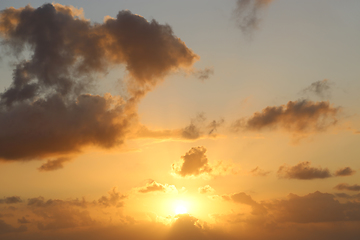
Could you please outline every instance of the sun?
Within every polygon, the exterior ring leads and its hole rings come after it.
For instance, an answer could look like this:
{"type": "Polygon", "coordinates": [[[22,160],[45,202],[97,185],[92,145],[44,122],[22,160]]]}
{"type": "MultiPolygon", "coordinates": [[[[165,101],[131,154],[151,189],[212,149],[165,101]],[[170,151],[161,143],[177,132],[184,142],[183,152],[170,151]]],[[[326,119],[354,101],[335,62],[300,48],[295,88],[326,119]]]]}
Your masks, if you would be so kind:
{"type": "Polygon", "coordinates": [[[178,205],[177,207],[176,205],[175,212],[177,215],[180,214],[186,214],[187,212],[187,208],[186,207],[182,205],[178,205]]]}
{"type": "Polygon", "coordinates": [[[188,213],[188,204],[187,202],[182,200],[177,200],[179,201],[174,202],[174,210],[176,215],[180,214],[184,214],[188,213]]]}

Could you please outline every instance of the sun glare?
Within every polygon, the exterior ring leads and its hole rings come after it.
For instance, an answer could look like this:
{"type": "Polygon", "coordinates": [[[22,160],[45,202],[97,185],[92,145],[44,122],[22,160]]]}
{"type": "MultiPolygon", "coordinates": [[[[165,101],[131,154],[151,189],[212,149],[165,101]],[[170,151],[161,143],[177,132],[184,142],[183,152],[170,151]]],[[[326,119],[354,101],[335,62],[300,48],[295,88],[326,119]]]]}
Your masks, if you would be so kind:
{"type": "Polygon", "coordinates": [[[183,214],[187,213],[187,208],[185,206],[179,205],[178,205],[175,210],[175,213],[178,214],[183,214]]]}
{"type": "Polygon", "coordinates": [[[176,215],[180,214],[184,214],[188,213],[188,203],[184,201],[180,200],[179,200],[175,202],[174,203],[174,208],[175,206],[174,210],[176,215]]]}

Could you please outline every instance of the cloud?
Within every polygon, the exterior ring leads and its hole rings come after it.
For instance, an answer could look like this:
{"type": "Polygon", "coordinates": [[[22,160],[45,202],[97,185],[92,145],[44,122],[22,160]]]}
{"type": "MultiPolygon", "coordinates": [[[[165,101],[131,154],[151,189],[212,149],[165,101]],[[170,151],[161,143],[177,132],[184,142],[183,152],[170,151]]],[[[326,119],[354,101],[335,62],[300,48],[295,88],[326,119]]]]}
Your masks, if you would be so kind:
{"type": "Polygon", "coordinates": [[[193,73],[196,77],[202,81],[207,80],[207,79],[211,77],[209,76],[214,74],[214,68],[212,67],[209,68],[205,68],[201,70],[195,70],[193,73]]]}
{"type": "Polygon", "coordinates": [[[263,170],[258,167],[257,167],[253,169],[249,172],[254,176],[266,176],[272,171],[265,171],[263,170]]]}
{"type": "Polygon", "coordinates": [[[330,95],[331,85],[327,79],[325,79],[323,80],[314,82],[308,87],[301,91],[304,94],[309,93],[314,94],[319,97],[322,98],[330,98],[330,95]]]}
{"type": "MultiPolygon", "coordinates": [[[[40,197],[28,199],[28,204],[20,203],[18,212],[19,216],[10,216],[5,221],[0,219],[0,229],[1,239],[8,240],[12,239],[37,240],[53,239],[62,240],[89,239],[87,240],[102,239],[108,240],[117,239],[140,239],[167,240],[182,239],[215,240],[252,239],[256,240],[267,239],[271,240],[286,239],[309,239],[316,235],[318,240],[355,239],[359,234],[358,224],[360,217],[360,205],[356,196],[346,196],[339,201],[337,195],[322,193],[318,191],[301,196],[293,194],[277,199],[255,201],[251,195],[242,192],[226,195],[218,196],[224,203],[229,202],[246,205],[252,208],[251,214],[243,211],[237,213],[235,208],[229,213],[215,213],[211,215],[216,221],[207,223],[189,214],[180,214],[176,216],[162,217],[167,221],[161,221],[161,216],[153,216],[153,221],[143,220],[122,214],[122,209],[112,208],[90,201],[85,205],[75,203],[82,202],[75,200],[45,199],[40,197]],[[19,224],[26,224],[24,220],[31,223],[26,226],[19,224]]],[[[140,213],[135,209],[137,217],[140,213]]]]}
{"type": "Polygon", "coordinates": [[[253,116],[247,119],[240,119],[235,122],[232,127],[233,131],[237,132],[241,130],[258,131],[265,129],[272,129],[281,128],[289,132],[296,134],[303,134],[324,131],[329,127],[337,123],[336,117],[340,110],[341,109],[332,107],[329,102],[315,102],[304,100],[299,101],[290,101],[285,105],[271,107],[267,107],[260,112],[256,112],[253,116]]]}
{"type": "Polygon", "coordinates": [[[326,167],[325,169],[312,167],[310,162],[306,161],[307,162],[301,162],[296,165],[291,167],[284,165],[280,167],[277,173],[280,178],[297,179],[303,180],[322,179],[332,177],[329,170],[326,167]]]}
{"type": "Polygon", "coordinates": [[[202,134],[202,132],[200,126],[205,122],[206,118],[204,114],[205,113],[199,113],[195,118],[191,119],[191,123],[189,125],[182,129],[182,137],[186,139],[199,139],[202,134]]]}
{"type": "Polygon", "coordinates": [[[233,17],[236,21],[237,25],[243,33],[243,34],[247,35],[251,37],[253,31],[258,29],[261,20],[259,17],[260,12],[272,2],[272,0],[237,0],[236,3],[236,7],[233,12],[233,17]]]}
{"type": "Polygon", "coordinates": [[[360,221],[360,203],[341,203],[335,199],[334,195],[327,193],[322,193],[317,191],[304,196],[300,196],[293,194],[289,194],[288,198],[284,200],[278,200],[264,204],[266,208],[274,214],[276,221],[283,222],[309,223],[312,222],[326,222],[349,221],[360,221]]]}
{"type": "Polygon", "coordinates": [[[124,206],[124,202],[122,200],[126,199],[128,197],[125,195],[123,195],[118,192],[116,188],[115,186],[111,191],[107,192],[109,196],[103,196],[97,200],[98,204],[99,204],[106,207],[114,206],[118,208],[124,206]]]}
{"type": "Polygon", "coordinates": [[[206,185],[202,187],[200,187],[199,186],[198,191],[201,195],[202,194],[214,193],[215,191],[211,186],[207,185],[206,185]]]}
{"type": "Polygon", "coordinates": [[[54,160],[47,160],[47,162],[41,165],[38,169],[40,171],[52,171],[57,170],[63,168],[63,163],[70,161],[72,159],[65,157],[61,157],[63,158],[58,158],[54,160]]]}
{"type": "Polygon", "coordinates": [[[243,192],[239,192],[241,193],[236,193],[229,195],[221,195],[222,199],[229,201],[231,201],[236,203],[248,205],[252,207],[252,214],[257,215],[266,213],[266,209],[260,204],[253,200],[251,196],[243,192]]]}
{"type": "Polygon", "coordinates": [[[25,232],[27,229],[27,227],[23,225],[19,226],[21,227],[16,228],[9,224],[8,224],[2,220],[0,220],[0,234],[10,233],[15,232],[17,233],[21,232],[25,232]]]}
{"type": "Polygon", "coordinates": [[[146,183],[146,185],[145,186],[137,189],[138,192],[143,193],[155,192],[174,193],[178,193],[178,192],[177,188],[173,185],[157,183],[157,182],[151,179],[146,183]]]}
{"type": "Polygon", "coordinates": [[[172,129],[150,129],[146,126],[140,124],[135,128],[133,130],[132,134],[127,137],[130,139],[145,139],[143,138],[152,139],[166,140],[191,141],[196,140],[202,138],[216,138],[218,129],[223,125],[224,121],[223,119],[217,120],[207,121],[204,113],[199,113],[195,117],[191,119],[190,123],[186,126],[182,128],[172,129]]]}
{"type": "Polygon", "coordinates": [[[0,204],[12,204],[21,203],[22,201],[20,197],[18,196],[14,196],[10,197],[5,197],[2,199],[0,199],[0,204]]]}
{"type": "Polygon", "coordinates": [[[356,173],[357,172],[349,167],[345,167],[345,168],[340,169],[335,172],[335,176],[348,176],[352,175],[356,173]]]}
{"type": "Polygon", "coordinates": [[[174,173],[183,177],[190,176],[197,176],[204,173],[209,173],[213,171],[208,162],[208,160],[205,154],[206,150],[207,151],[204,147],[200,146],[201,147],[194,147],[189,150],[185,155],[181,157],[183,159],[182,163],[179,164],[181,165],[176,164],[172,164],[172,169],[174,173]]]}
{"type": "Polygon", "coordinates": [[[24,217],[20,218],[22,219],[18,219],[18,223],[22,224],[26,224],[31,222],[24,217]]]}
{"type": "Polygon", "coordinates": [[[360,193],[358,194],[351,195],[344,193],[335,193],[335,196],[340,197],[338,198],[351,199],[360,200],[360,193]]]}
{"type": "MultiPolygon", "coordinates": [[[[193,63],[200,58],[176,36],[169,25],[163,25],[154,20],[148,21],[140,15],[133,14],[129,11],[120,11],[116,18],[107,18],[103,24],[93,24],[81,17],[82,11],[75,8],[58,4],[46,4],[38,8],[27,7],[18,9],[8,8],[0,12],[0,34],[3,40],[2,44],[8,47],[12,55],[20,56],[22,52],[30,50],[30,59],[20,59],[15,65],[12,82],[9,88],[0,94],[0,124],[4,130],[0,134],[0,160],[25,160],[40,159],[72,153],[78,153],[86,146],[90,145],[105,148],[110,148],[122,143],[137,117],[136,105],[144,95],[164,79],[170,73],[183,69],[191,69],[193,63]],[[112,66],[125,65],[127,72],[125,79],[127,93],[121,97],[108,94],[102,96],[88,93],[96,86],[96,75],[105,74],[112,66]]],[[[60,161],[44,163],[42,170],[53,168],[49,165],[61,166],[60,161]]]]}
{"type": "Polygon", "coordinates": [[[205,178],[209,178],[221,175],[232,174],[237,174],[237,171],[232,164],[221,161],[213,162],[210,164],[206,155],[205,154],[207,150],[202,145],[198,147],[194,147],[189,150],[184,156],[181,156],[182,160],[178,162],[176,162],[171,165],[172,173],[173,175],[183,177],[199,177],[201,176],[205,178]]]}
{"type": "Polygon", "coordinates": [[[334,189],[341,190],[357,191],[360,191],[360,185],[354,184],[355,185],[350,185],[346,183],[342,183],[338,184],[338,185],[334,187],[334,189]]]}
{"type": "Polygon", "coordinates": [[[206,117],[204,113],[199,113],[195,118],[191,119],[191,121],[189,125],[182,129],[182,133],[181,134],[184,139],[194,140],[205,136],[209,136],[216,137],[216,133],[219,127],[223,125],[224,121],[223,119],[217,120],[213,120],[210,122],[206,123],[207,118],[206,117]]]}

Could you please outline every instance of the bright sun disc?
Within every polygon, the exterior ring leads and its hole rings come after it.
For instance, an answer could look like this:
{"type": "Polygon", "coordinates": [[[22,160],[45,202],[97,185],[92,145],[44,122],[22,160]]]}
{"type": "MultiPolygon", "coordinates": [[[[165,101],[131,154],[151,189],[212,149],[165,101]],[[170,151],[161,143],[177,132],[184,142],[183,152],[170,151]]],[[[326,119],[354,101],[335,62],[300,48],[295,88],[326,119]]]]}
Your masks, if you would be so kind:
{"type": "Polygon", "coordinates": [[[177,214],[183,214],[187,213],[187,211],[186,207],[185,207],[181,205],[180,205],[176,207],[175,212],[177,214]]]}

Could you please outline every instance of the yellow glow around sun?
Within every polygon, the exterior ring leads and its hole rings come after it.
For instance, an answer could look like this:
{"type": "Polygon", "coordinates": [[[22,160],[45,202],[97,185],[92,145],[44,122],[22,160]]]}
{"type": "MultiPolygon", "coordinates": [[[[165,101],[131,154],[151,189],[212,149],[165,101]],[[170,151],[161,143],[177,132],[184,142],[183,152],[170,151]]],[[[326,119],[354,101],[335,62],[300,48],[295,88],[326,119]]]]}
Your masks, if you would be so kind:
{"type": "Polygon", "coordinates": [[[177,201],[175,204],[175,214],[184,214],[188,213],[187,203],[183,201],[177,201]]]}

